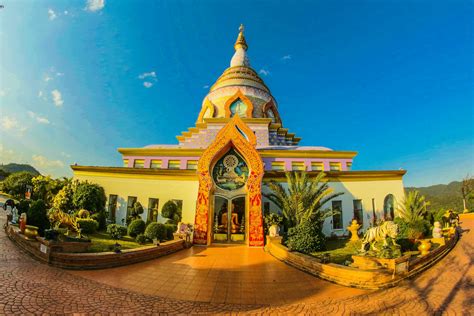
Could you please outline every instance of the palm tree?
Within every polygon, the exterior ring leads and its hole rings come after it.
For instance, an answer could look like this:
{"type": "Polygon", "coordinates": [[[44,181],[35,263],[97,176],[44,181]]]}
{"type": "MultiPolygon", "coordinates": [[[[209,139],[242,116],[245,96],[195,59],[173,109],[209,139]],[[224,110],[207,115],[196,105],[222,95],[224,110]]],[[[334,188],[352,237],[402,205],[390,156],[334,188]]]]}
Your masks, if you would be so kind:
{"type": "Polygon", "coordinates": [[[414,223],[424,219],[427,211],[426,208],[430,203],[426,201],[424,196],[417,191],[411,191],[406,193],[404,198],[402,202],[397,203],[397,213],[400,218],[407,223],[414,223]]]}
{"type": "Polygon", "coordinates": [[[325,219],[331,216],[337,212],[329,209],[323,209],[323,204],[344,193],[333,193],[334,190],[328,186],[327,181],[323,179],[325,175],[322,171],[313,179],[310,179],[306,172],[285,172],[288,187],[286,190],[282,184],[272,180],[268,185],[273,193],[263,195],[279,207],[282,211],[289,228],[296,226],[306,221],[314,221],[322,228],[325,219]]]}

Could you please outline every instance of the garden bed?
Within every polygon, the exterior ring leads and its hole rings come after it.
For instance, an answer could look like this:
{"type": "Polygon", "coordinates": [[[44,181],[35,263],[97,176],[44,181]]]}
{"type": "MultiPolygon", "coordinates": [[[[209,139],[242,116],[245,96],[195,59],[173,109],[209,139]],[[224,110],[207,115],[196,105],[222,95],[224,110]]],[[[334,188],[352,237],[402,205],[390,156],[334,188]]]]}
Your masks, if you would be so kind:
{"type": "MultiPolygon", "coordinates": [[[[34,241],[26,239],[17,227],[10,225],[5,228],[6,235],[20,248],[39,261],[58,267],[68,269],[100,269],[121,266],[140,262],[153,259],[185,249],[187,245],[185,241],[181,239],[164,242],[159,245],[140,246],[135,248],[124,249],[121,253],[110,252],[80,253],[62,252],[58,250],[63,247],[60,242],[54,242],[54,246],[50,247],[53,243],[46,241],[42,238],[38,238],[34,241]]],[[[102,249],[99,247],[108,247],[110,243],[116,242],[105,238],[95,240],[102,240],[97,245],[96,250],[102,249]]],[[[128,246],[131,247],[131,241],[125,241],[124,244],[129,242],[128,246]]],[[[118,243],[122,244],[121,239],[118,243]]],[[[103,237],[99,233],[99,237],[103,237]]]]}

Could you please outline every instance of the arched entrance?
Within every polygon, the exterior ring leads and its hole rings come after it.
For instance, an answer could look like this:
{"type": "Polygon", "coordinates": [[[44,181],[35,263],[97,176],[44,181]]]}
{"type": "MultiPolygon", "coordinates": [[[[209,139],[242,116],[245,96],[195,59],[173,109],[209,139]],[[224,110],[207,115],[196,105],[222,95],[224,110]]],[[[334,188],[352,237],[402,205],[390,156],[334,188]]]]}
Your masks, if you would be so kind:
{"type": "Polygon", "coordinates": [[[263,175],[263,163],[260,156],[256,150],[256,137],[251,129],[236,114],[219,132],[214,141],[203,153],[198,163],[199,187],[196,209],[194,235],[193,240],[195,244],[208,245],[212,242],[241,242],[246,243],[250,246],[263,246],[264,242],[261,200],[261,183],[263,175]]]}
{"type": "Polygon", "coordinates": [[[394,208],[395,200],[393,195],[392,194],[389,194],[385,197],[384,202],[384,219],[387,220],[393,220],[394,218],[394,208]]]}

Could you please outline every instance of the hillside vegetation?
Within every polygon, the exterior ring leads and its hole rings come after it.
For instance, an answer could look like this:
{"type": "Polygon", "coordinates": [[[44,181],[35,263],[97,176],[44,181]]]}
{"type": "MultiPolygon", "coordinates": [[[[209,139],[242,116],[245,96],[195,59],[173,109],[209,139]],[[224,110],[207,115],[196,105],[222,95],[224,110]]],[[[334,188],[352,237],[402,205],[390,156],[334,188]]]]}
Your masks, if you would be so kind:
{"type": "MultiPolygon", "coordinates": [[[[459,212],[463,212],[463,203],[461,190],[462,182],[458,181],[454,181],[446,185],[442,184],[434,185],[426,187],[407,187],[406,190],[408,191],[412,191],[416,190],[426,197],[426,200],[430,202],[430,206],[428,207],[430,210],[449,209],[453,209],[459,212]]],[[[474,208],[474,201],[470,200],[467,204],[468,209],[473,210],[474,208]]]]}
{"type": "Polygon", "coordinates": [[[32,166],[28,164],[27,164],[8,163],[10,164],[1,164],[0,166],[0,170],[1,170],[9,174],[24,171],[28,172],[36,176],[41,174],[41,173],[32,166]]]}

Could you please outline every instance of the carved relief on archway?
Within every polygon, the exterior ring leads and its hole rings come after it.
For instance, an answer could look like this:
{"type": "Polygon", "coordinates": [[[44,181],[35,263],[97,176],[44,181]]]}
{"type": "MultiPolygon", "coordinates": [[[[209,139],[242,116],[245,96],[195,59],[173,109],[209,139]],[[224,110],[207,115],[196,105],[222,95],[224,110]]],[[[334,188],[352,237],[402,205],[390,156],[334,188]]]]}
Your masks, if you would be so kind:
{"type": "Polygon", "coordinates": [[[246,118],[252,118],[253,114],[253,105],[250,99],[243,94],[240,89],[233,95],[233,96],[228,99],[224,105],[225,117],[228,118],[232,117],[233,113],[231,107],[233,103],[239,100],[246,106],[245,115],[246,118]]]}
{"type": "Polygon", "coordinates": [[[215,107],[210,100],[206,97],[202,108],[199,114],[197,121],[199,123],[203,122],[203,119],[206,118],[210,118],[214,117],[215,107]]]}
{"type": "Polygon", "coordinates": [[[257,140],[252,130],[242,121],[237,114],[219,131],[214,141],[203,153],[198,163],[199,188],[196,209],[194,233],[193,243],[197,244],[208,245],[210,240],[210,228],[211,196],[213,185],[210,169],[213,163],[232,147],[242,155],[246,162],[250,170],[246,184],[249,225],[248,226],[248,236],[249,246],[263,246],[264,244],[261,192],[261,184],[264,171],[262,159],[256,149],[257,140]]]}

